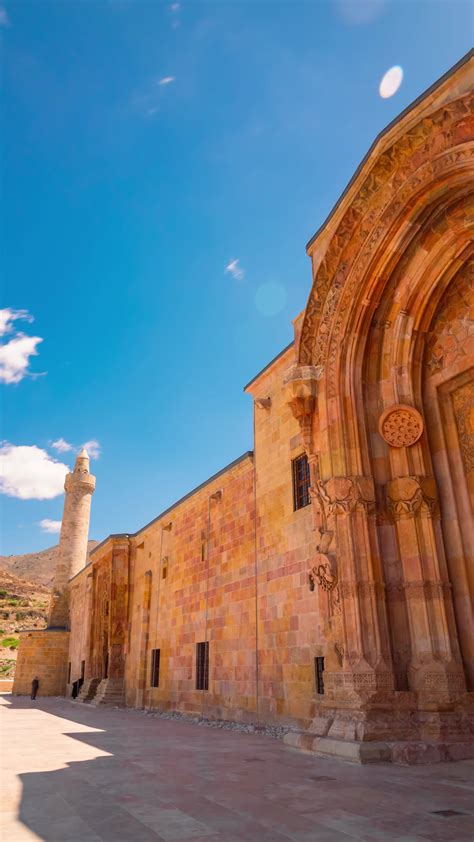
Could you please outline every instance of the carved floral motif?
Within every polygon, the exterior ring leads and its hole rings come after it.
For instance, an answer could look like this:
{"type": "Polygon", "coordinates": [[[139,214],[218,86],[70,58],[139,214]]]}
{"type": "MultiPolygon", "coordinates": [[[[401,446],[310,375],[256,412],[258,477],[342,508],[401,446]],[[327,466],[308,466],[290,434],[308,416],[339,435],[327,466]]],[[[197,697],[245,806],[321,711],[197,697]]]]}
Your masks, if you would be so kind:
{"type": "Polygon", "coordinates": [[[335,617],[342,615],[342,608],[338,584],[337,565],[334,557],[318,552],[314,559],[314,564],[309,575],[310,590],[313,590],[316,582],[321,590],[326,593],[329,601],[328,603],[330,616],[335,617]]]}
{"type": "Polygon", "coordinates": [[[327,515],[341,514],[361,509],[368,511],[373,511],[375,506],[375,495],[372,477],[365,476],[347,477],[341,476],[318,482],[318,490],[327,515]]]}
{"type": "Polygon", "coordinates": [[[386,442],[392,447],[400,448],[403,447],[408,447],[416,443],[421,436],[423,431],[423,420],[421,414],[413,407],[405,405],[395,405],[384,412],[381,417],[379,423],[379,429],[380,433],[386,442]]]}
{"type": "Polygon", "coordinates": [[[406,476],[394,479],[387,484],[386,489],[388,510],[390,515],[396,519],[401,517],[412,516],[419,514],[433,514],[436,509],[438,500],[435,481],[433,477],[406,476]]]}
{"type": "Polygon", "coordinates": [[[319,552],[315,558],[315,563],[312,569],[312,573],[318,584],[323,590],[330,591],[337,585],[337,575],[334,562],[330,558],[330,557],[320,553],[319,552]]]}

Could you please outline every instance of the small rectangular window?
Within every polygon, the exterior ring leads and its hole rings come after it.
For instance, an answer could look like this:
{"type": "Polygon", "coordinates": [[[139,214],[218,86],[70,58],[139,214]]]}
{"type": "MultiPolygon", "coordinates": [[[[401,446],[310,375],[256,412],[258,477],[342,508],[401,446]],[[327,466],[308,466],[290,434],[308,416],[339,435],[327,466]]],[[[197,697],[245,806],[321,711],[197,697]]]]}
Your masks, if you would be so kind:
{"type": "Polygon", "coordinates": [[[324,694],[324,679],[323,675],[324,671],[324,657],[316,657],[314,660],[315,666],[315,670],[316,690],[317,694],[322,695],[324,694]]]}
{"type": "Polygon", "coordinates": [[[298,510],[310,504],[310,476],[309,463],[306,454],[302,454],[292,461],[293,488],[294,506],[294,511],[298,510]]]}
{"type": "Polygon", "coordinates": [[[209,642],[201,642],[196,644],[196,690],[208,690],[209,680],[209,642]]]}
{"type": "Polygon", "coordinates": [[[159,687],[160,658],[160,649],[153,649],[151,653],[152,657],[151,668],[151,687],[159,687]]]}
{"type": "Polygon", "coordinates": [[[162,579],[166,579],[167,578],[168,566],[168,558],[166,555],[163,559],[162,568],[162,579]]]}

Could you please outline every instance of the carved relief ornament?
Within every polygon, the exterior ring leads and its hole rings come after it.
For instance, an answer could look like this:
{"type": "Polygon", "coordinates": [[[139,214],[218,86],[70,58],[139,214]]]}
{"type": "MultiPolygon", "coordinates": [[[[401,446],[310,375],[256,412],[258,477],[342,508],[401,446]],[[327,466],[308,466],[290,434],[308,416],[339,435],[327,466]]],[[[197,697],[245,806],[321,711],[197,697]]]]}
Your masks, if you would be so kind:
{"type": "Polygon", "coordinates": [[[327,516],[346,513],[361,509],[371,512],[375,511],[375,491],[372,477],[367,476],[344,477],[340,476],[318,481],[318,488],[327,516]]]}
{"type": "MultiPolygon", "coordinates": [[[[468,93],[456,101],[445,104],[440,109],[410,128],[391,146],[378,157],[342,218],[326,253],[314,272],[313,289],[305,313],[299,346],[299,359],[302,364],[310,363],[325,364],[330,338],[337,343],[341,332],[329,329],[332,324],[338,301],[347,283],[354,257],[364,246],[366,251],[373,253],[384,234],[390,221],[387,215],[395,217],[424,182],[428,183],[435,176],[456,165],[462,159],[472,157],[473,150],[469,148],[451,148],[458,123],[464,127],[464,133],[471,137],[474,133],[473,121],[466,125],[473,108],[472,94],[468,93]],[[332,296],[327,295],[338,272],[336,287],[332,296]],[[433,162],[433,149],[439,157],[433,162]],[[420,172],[424,166],[427,172],[420,172]],[[350,257],[346,260],[346,250],[350,257]]],[[[359,284],[360,278],[354,277],[354,284],[359,284]]],[[[352,284],[347,293],[352,295],[352,284]]]]}
{"type": "Polygon", "coordinates": [[[322,377],[322,369],[310,365],[304,366],[293,365],[287,372],[284,378],[284,385],[286,401],[290,407],[294,416],[298,421],[300,426],[303,445],[308,456],[313,453],[312,428],[313,415],[316,410],[317,400],[317,381],[322,377]]]}
{"type": "Polygon", "coordinates": [[[342,611],[338,584],[337,565],[334,557],[318,552],[313,560],[313,566],[309,575],[310,589],[314,591],[314,585],[316,581],[321,590],[327,593],[329,599],[330,615],[340,615],[342,611]]]}
{"type": "Polygon", "coordinates": [[[313,560],[314,564],[311,572],[320,587],[326,591],[330,591],[337,586],[337,575],[334,561],[328,556],[319,552],[313,560]]]}
{"type": "Polygon", "coordinates": [[[422,416],[413,406],[399,404],[391,407],[384,412],[380,418],[379,423],[379,432],[389,446],[397,448],[405,447],[409,447],[416,443],[422,435],[424,426],[422,416]]]}
{"type": "Polygon", "coordinates": [[[408,517],[418,514],[432,515],[436,510],[438,501],[436,485],[434,478],[430,477],[404,476],[395,479],[386,484],[387,505],[388,511],[393,518],[408,517]]]}

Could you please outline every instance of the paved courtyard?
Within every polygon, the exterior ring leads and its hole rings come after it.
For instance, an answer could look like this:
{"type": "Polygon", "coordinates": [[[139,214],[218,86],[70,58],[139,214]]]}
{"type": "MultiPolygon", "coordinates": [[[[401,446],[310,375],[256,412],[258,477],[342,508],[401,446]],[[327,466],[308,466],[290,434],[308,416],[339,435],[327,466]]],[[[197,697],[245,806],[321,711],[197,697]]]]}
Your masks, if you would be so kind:
{"type": "Polygon", "coordinates": [[[300,754],[272,738],[225,731],[151,717],[140,712],[82,706],[60,699],[40,699],[35,703],[5,695],[0,698],[2,749],[2,841],[53,840],[60,842],[121,842],[178,842],[182,840],[213,842],[284,842],[373,840],[473,842],[474,836],[474,763],[466,762],[428,767],[356,766],[300,754]],[[444,815],[436,811],[456,811],[454,815],[444,815]]]}

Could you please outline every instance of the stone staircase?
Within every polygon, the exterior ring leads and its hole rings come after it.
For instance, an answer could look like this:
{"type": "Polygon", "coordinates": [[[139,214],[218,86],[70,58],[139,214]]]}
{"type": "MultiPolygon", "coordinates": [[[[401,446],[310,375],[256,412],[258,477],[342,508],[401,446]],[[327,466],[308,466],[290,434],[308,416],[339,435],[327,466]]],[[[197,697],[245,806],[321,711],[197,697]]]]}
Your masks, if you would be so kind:
{"type": "Polygon", "coordinates": [[[98,687],[101,682],[101,680],[97,678],[94,678],[85,680],[75,700],[76,702],[85,703],[90,703],[94,698],[98,687]]]}
{"type": "Polygon", "coordinates": [[[113,679],[107,678],[102,680],[101,680],[97,687],[94,697],[91,699],[90,703],[95,706],[102,705],[125,706],[124,685],[123,679],[113,679]]]}

